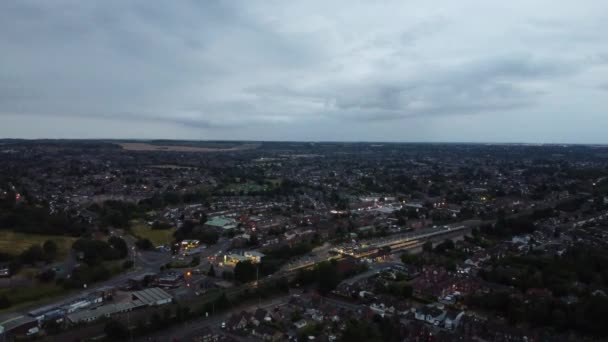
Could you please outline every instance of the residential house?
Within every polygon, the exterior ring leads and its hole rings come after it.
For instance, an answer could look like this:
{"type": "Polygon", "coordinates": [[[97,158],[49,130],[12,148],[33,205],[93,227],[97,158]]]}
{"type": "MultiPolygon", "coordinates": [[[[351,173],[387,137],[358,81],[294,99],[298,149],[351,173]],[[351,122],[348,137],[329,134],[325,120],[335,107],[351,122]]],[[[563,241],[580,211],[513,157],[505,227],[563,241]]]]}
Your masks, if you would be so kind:
{"type": "Polygon", "coordinates": [[[231,331],[235,331],[242,330],[246,328],[252,316],[251,314],[245,311],[241,311],[243,312],[237,314],[233,314],[230,318],[227,323],[227,329],[231,331]]]}
{"type": "Polygon", "coordinates": [[[307,321],[302,319],[294,323],[294,327],[297,329],[301,329],[307,326],[307,321]]]}
{"type": "Polygon", "coordinates": [[[260,325],[259,327],[255,327],[252,331],[252,335],[257,337],[265,341],[283,341],[284,334],[280,331],[275,328],[271,327],[267,325],[260,325]]]}
{"type": "Polygon", "coordinates": [[[451,330],[455,329],[459,326],[463,316],[464,316],[464,311],[460,311],[448,310],[448,311],[445,316],[444,323],[444,327],[451,330]]]}

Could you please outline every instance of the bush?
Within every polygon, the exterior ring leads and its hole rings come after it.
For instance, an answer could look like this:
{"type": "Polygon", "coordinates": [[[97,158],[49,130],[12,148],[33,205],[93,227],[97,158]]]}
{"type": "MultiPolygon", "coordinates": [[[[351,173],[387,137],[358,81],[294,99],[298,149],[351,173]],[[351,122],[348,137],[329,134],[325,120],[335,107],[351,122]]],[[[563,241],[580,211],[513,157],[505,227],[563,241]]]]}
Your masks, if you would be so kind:
{"type": "Polygon", "coordinates": [[[126,269],[130,269],[134,266],[134,262],[131,260],[125,260],[122,265],[123,269],[128,270],[126,269]]]}
{"type": "Polygon", "coordinates": [[[154,249],[154,246],[152,242],[148,239],[140,239],[136,241],[136,247],[141,250],[150,250],[154,249]]]}

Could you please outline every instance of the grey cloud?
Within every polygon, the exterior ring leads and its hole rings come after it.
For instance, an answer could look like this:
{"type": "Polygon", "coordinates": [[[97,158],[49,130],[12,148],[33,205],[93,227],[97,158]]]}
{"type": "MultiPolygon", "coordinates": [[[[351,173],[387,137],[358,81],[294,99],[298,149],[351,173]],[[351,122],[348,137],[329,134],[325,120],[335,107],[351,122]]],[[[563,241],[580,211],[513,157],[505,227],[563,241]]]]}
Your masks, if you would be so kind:
{"type": "Polygon", "coordinates": [[[533,105],[538,96],[542,95],[541,90],[525,89],[523,82],[535,80],[548,80],[575,72],[577,68],[561,63],[535,61],[528,58],[500,58],[457,64],[448,69],[431,70],[413,79],[404,76],[403,80],[388,82],[381,80],[362,82],[358,84],[328,84],[312,89],[297,89],[278,85],[249,89],[254,93],[276,98],[300,98],[306,101],[324,103],[323,112],[330,116],[335,115],[342,119],[385,120],[424,115],[454,115],[484,113],[528,107],[533,105]]]}
{"type": "MultiPolygon", "coordinates": [[[[105,1],[96,3],[68,0],[49,2],[27,1],[0,1],[0,123],[7,118],[38,116],[105,120],[109,122],[148,122],[156,127],[166,123],[196,137],[195,131],[242,132],[252,126],[272,136],[284,136],[268,127],[276,125],[292,130],[330,124],[353,128],[347,131],[360,132],[358,125],[384,121],[395,127],[428,118],[460,122],[473,113],[491,121],[496,115],[518,115],[533,110],[546,120],[551,120],[554,108],[568,107],[568,85],[585,76],[584,84],[602,84],[606,76],[606,24],[603,19],[608,6],[602,1],[592,1],[587,8],[541,0],[542,6],[554,6],[550,14],[537,10],[541,4],[515,1],[498,8],[466,0],[457,5],[446,0],[441,6],[397,1],[380,2],[258,2],[190,1],[151,3],[147,1],[105,1]],[[503,9],[519,19],[514,20],[503,9]]],[[[579,98],[589,97],[584,112],[607,110],[605,101],[580,90],[579,98]]],[[[2,130],[0,124],[0,136],[14,132],[2,130]]]]}

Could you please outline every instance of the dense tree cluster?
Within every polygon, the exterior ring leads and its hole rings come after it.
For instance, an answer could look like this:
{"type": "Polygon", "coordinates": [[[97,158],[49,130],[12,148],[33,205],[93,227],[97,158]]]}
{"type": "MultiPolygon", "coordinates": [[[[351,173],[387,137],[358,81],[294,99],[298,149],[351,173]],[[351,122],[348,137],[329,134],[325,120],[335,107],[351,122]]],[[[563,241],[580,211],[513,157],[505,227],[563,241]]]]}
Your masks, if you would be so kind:
{"type": "Polygon", "coordinates": [[[365,265],[361,265],[349,272],[339,272],[337,261],[334,260],[330,261],[326,261],[316,264],[314,268],[306,270],[300,270],[294,281],[296,285],[311,284],[317,284],[317,290],[322,294],[327,294],[336,288],[340,281],[358,273],[365,271],[367,268],[365,265]]]}
{"type": "Polygon", "coordinates": [[[348,320],[340,341],[348,342],[353,341],[381,342],[393,342],[402,341],[404,336],[398,318],[383,318],[376,314],[371,321],[361,320],[348,320]]]}
{"type": "Polygon", "coordinates": [[[175,232],[174,235],[176,241],[181,241],[187,239],[195,239],[200,241],[205,244],[210,245],[216,244],[220,236],[218,232],[212,229],[208,229],[196,224],[195,222],[187,220],[183,223],[182,227],[175,232]]]}
{"type": "Polygon", "coordinates": [[[549,326],[559,331],[570,330],[603,337],[608,337],[605,327],[604,319],[608,312],[608,299],[602,294],[594,295],[592,289],[608,287],[608,272],[605,266],[608,261],[608,251],[600,248],[588,246],[575,246],[561,256],[551,256],[531,254],[524,256],[505,258],[495,262],[489,267],[481,271],[480,275],[486,280],[514,287],[525,294],[536,289],[546,289],[550,291],[548,295],[540,296],[536,295],[524,296],[506,292],[495,292],[485,295],[478,295],[468,298],[467,303],[473,307],[497,311],[509,319],[511,323],[527,323],[537,326],[549,326]],[[571,297],[575,298],[572,302],[566,299],[571,297]]]}
{"type": "Polygon", "coordinates": [[[128,247],[125,241],[121,237],[112,236],[107,242],[102,240],[80,239],[75,241],[72,247],[75,251],[81,253],[83,259],[88,265],[92,266],[97,265],[103,261],[115,260],[125,258],[128,254],[128,247]]]}
{"type": "Polygon", "coordinates": [[[561,256],[551,256],[530,254],[525,256],[505,258],[495,262],[489,267],[481,271],[480,275],[486,280],[510,286],[514,286],[522,291],[532,288],[548,288],[555,296],[563,296],[571,294],[582,294],[577,283],[581,283],[589,286],[604,287],[608,286],[608,270],[606,266],[608,262],[608,251],[600,248],[588,246],[578,246],[570,249],[561,256]]]}
{"type": "Polygon", "coordinates": [[[470,307],[496,311],[505,317],[512,324],[527,324],[537,327],[550,327],[560,332],[569,330],[604,338],[608,337],[608,332],[605,326],[605,318],[608,314],[608,298],[601,296],[590,296],[581,298],[575,303],[566,303],[556,298],[550,297],[540,297],[532,296],[525,299],[506,292],[494,292],[489,294],[477,295],[467,298],[466,302],[470,307]]]}
{"type": "Polygon", "coordinates": [[[63,235],[80,236],[84,230],[84,226],[80,223],[74,220],[70,220],[65,214],[56,213],[51,215],[48,208],[44,206],[35,206],[29,203],[15,203],[14,199],[15,193],[7,195],[4,199],[0,200],[0,229],[5,229],[25,233],[32,233],[56,235],[63,235]]]}
{"type": "Polygon", "coordinates": [[[238,262],[234,268],[234,279],[240,283],[244,283],[256,280],[256,275],[258,274],[257,265],[256,265],[249,261],[242,261],[238,262]]]}
{"type": "Polygon", "coordinates": [[[278,248],[267,249],[262,252],[266,255],[262,259],[260,266],[260,276],[264,275],[264,276],[272,274],[276,272],[286,263],[291,259],[305,255],[311,252],[313,248],[319,244],[318,239],[314,239],[310,242],[301,242],[292,246],[285,245],[278,248]]]}

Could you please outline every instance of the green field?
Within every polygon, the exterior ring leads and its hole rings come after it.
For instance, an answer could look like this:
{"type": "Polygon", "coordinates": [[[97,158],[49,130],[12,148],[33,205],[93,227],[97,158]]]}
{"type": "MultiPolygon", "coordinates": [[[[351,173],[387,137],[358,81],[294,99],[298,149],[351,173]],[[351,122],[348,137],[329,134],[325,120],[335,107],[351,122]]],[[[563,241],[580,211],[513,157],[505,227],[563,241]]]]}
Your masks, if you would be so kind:
{"type": "Polygon", "coordinates": [[[156,246],[165,245],[171,243],[173,240],[173,235],[177,228],[165,229],[162,230],[158,229],[154,230],[147,226],[144,222],[140,221],[131,221],[131,231],[134,236],[143,239],[148,239],[156,246]]]}
{"type": "Polygon", "coordinates": [[[70,249],[76,238],[63,236],[50,235],[30,234],[20,233],[4,230],[0,230],[0,251],[14,255],[17,255],[33,245],[41,245],[48,240],[52,240],[58,245],[58,260],[68,255],[70,249]]]}

